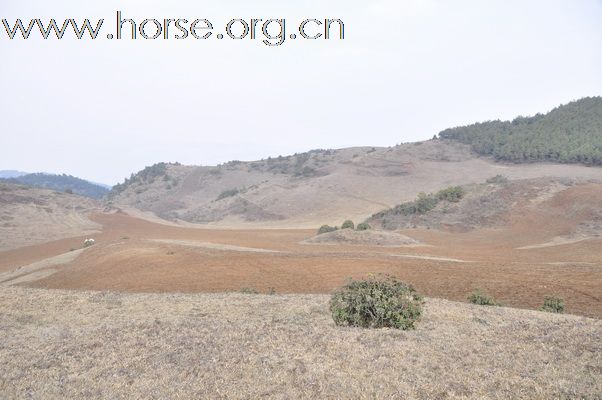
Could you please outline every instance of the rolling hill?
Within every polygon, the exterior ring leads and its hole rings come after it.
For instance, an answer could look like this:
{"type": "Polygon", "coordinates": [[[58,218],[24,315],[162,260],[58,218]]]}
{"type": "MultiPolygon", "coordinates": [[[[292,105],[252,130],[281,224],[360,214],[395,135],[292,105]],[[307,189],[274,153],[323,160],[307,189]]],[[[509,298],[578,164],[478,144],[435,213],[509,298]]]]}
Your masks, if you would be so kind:
{"type": "Polygon", "coordinates": [[[29,174],[19,175],[0,179],[5,182],[25,185],[33,187],[44,188],[59,191],[67,192],[95,199],[100,199],[109,192],[109,188],[103,185],[97,184],[72,176],[64,174],[60,175],[41,173],[33,173],[29,174]]]}
{"type": "Polygon", "coordinates": [[[479,184],[496,175],[503,175],[509,179],[565,178],[602,181],[602,169],[578,164],[597,165],[602,151],[602,98],[586,98],[558,108],[545,115],[539,114],[530,118],[518,118],[511,122],[496,121],[443,131],[438,138],[424,142],[408,143],[386,148],[362,147],[333,150],[314,150],[306,153],[249,162],[234,161],[214,167],[159,163],[134,174],[123,183],[115,186],[108,197],[113,206],[153,213],[166,220],[233,227],[241,226],[313,228],[322,224],[339,224],[345,219],[364,220],[374,213],[414,199],[420,192],[430,192],[454,185],[479,184]]]}
{"type": "Polygon", "coordinates": [[[15,178],[28,174],[25,172],[14,170],[1,170],[0,173],[0,179],[15,178]]]}
{"type": "Polygon", "coordinates": [[[100,205],[92,199],[66,193],[14,184],[0,183],[0,251],[31,245],[64,238],[85,235],[97,231],[101,226],[88,219],[88,212],[99,210],[100,205]]]}
{"type": "Polygon", "coordinates": [[[476,156],[468,145],[447,140],[432,140],[386,148],[354,148],[314,151],[307,153],[252,162],[232,162],[215,167],[187,166],[176,164],[160,164],[147,168],[113,189],[109,196],[111,204],[117,207],[149,211],[166,220],[234,227],[238,226],[315,228],[323,224],[339,224],[346,219],[362,220],[377,212],[415,198],[419,192],[432,192],[448,186],[482,183],[489,178],[501,174],[512,180],[517,179],[550,177],[591,179],[602,182],[602,169],[576,165],[565,165],[545,163],[531,164],[500,164],[490,159],[476,156]]]}

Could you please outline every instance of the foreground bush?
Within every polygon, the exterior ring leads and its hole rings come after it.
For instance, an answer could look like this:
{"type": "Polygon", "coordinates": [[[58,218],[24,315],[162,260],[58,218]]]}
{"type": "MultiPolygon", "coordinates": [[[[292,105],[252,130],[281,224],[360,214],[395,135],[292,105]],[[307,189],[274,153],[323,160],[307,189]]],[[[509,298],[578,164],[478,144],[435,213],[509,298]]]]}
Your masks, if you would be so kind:
{"type": "Polygon", "coordinates": [[[335,231],[339,229],[336,227],[332,227],[328,225],[323,225],[319,228],[318,233],[318,234],[322,234],[335,231]]]}
{"type": "Polygon", "coordinates": [[[342,224],[341,229],[352,229],[352,231],[355,227],[354,222],[350,220],[347,220],[342,224]]]}
{"type": "Polygon", "coordinates": [[[468,299],[470,303],[478,305],[495,306],[499,305],[493,298],[488,295],[483,291],[477,288],[474,292],[469,295],[468,299]]]}
{"type": "Polygon", "coordinates": [[[565,307],[565,303],[563,299],[555,296],[546,296],[544,300],[544,304],[541,308],[542,311],[554,313],[564,313],[565,307]]]}
{"type": "Polygon", "coordinates": [[[390,276],[378,276],[365,280],[351,281],[333,294],[330,303],[330,308],[335,324],[341,326],[349,326],[369,328],[379,328],[388,327],[405,330],[413,329],[422,312],[422,297],[410,286],[390,276]]]}

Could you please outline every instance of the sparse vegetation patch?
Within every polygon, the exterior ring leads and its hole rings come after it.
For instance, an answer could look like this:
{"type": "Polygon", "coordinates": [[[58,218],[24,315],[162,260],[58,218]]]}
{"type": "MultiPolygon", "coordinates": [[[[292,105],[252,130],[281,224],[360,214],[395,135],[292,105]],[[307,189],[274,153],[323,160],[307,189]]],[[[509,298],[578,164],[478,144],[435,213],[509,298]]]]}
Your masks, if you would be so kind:
{"type": "Polygon", "coordinates": [[[318,233],[318,234],[322,234],[335,231],[338,230],[338,227],[334,227],[327,225],[323,225],[319,228],[318,233]]]}
{"type": "Polygon", "coordinates": [[[378,217],[382,217],[391,212],[395,215],[404,215],[408,216],[415,215],[423,215],[436,208],[439,203],[443,201],[455,203],[460,201],[465,196],[465,190],[459,186],[454,186],[443,189],[436,193],[419,193],[417,199],[413,201],[400,204],[391,209],[373,215],[373,218],[378,217]]]}
{"type": "Polygon", "coordinates": [[[171,186],[177,185],[178,181],[174,178],[171,178],[167,175],[168,171],[168,166],[172,165],[176,166],[180,166],[180,163],[173,163],[173,164],[161,162],[147,167],[135,174],[131,174],[130,178],[126,178],[124,182],[113,186],[109,194],[109,198],[112,198],[121,193],[134,184],[151,184],[158,178],[163,177],[164,182],[171,182],[171,186]]]}
{"type": "Polygon", "coordinates": [[[216,200],[217,201],[221,200],[226,198],[233,197],[240,193],[240,190],[236,188],[232,189],[226,190],[221,193],[218,196],[216,200]]]}
{"type": "Polygon", "coordinates": [[[478,305],[493,306],[497,306],[500,304],[495,301],[493,297],[489,296],[487,293],[480,289],[476,289],[467,297],[470,303],[478,305]]]}

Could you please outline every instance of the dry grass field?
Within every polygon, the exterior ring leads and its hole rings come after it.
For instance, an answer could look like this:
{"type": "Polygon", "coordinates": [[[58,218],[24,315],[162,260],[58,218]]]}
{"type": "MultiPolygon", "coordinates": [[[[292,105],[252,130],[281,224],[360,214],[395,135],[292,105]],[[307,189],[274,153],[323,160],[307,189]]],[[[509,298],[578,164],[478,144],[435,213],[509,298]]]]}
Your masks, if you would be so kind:
{"type": "Polygon", "coordinates": [[[427,298],[424,316],[414,331],[374,330],[335,327],[327,309],[328,295],[160,294],[122,294],[111,292],[80,292],[0,287],[0,361],[0,392],[4,398],[58,399],[67,398],[211,398],[252,399],[256,398],[295,399],[315,398],[352,399],[600,399],[602,392],[602,321],[587,318],[505,308],[476,306],[427,298]]]}

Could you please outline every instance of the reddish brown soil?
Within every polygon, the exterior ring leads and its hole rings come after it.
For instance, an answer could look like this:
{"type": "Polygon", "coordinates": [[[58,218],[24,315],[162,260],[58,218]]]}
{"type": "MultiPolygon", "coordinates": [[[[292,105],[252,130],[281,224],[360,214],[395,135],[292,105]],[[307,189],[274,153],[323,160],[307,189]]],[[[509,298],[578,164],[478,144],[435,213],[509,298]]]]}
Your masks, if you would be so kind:
{"type": "MultiPolygon", "coordinates": [[[[273,288],[279,293],[327,293],[344,283],[347,278],[382,272],[392,274],[413,285],[427,296],[464,301],[473,288],[483,288],[506,305],[527,308],[539,308],[545,295],[558,295],[566,299],[568,312],[602,318],[602,239],[594,239],[567,245],[528,250],[516,250],[516,247],[544,242],[567,229],[567,220],[550,221],[545,224],[532,225],[539,216],[526,214],[516,218],[511,229],[482,231],[460,234],[426,230],[408,230],[403,233],[430,246],[406,248],[306,245],[298,243],[313,235],[313,230],[211,230],[174,227],[150,222],[119,213],[94,215],[93,219],[103,225],[103,233],[95,236],[98,244],[86,250],[74,263],[59,267],[57,273],[28,285],[46,288],[133,291],[146,292],[198,292],[237,291],[246,286],[265,292],[273,288]],[[154,242],[152,239],[185,240],[275,250],[280,253],[259,253],[212,249],[154,242]],[[467,263],[405,258],[398,255],[418,255],[461,259],[467,263]]],[[[82,238],[74,238],[0,253],[0,272],[68,251],[70,247],[81,247],[82,238]]]]}

